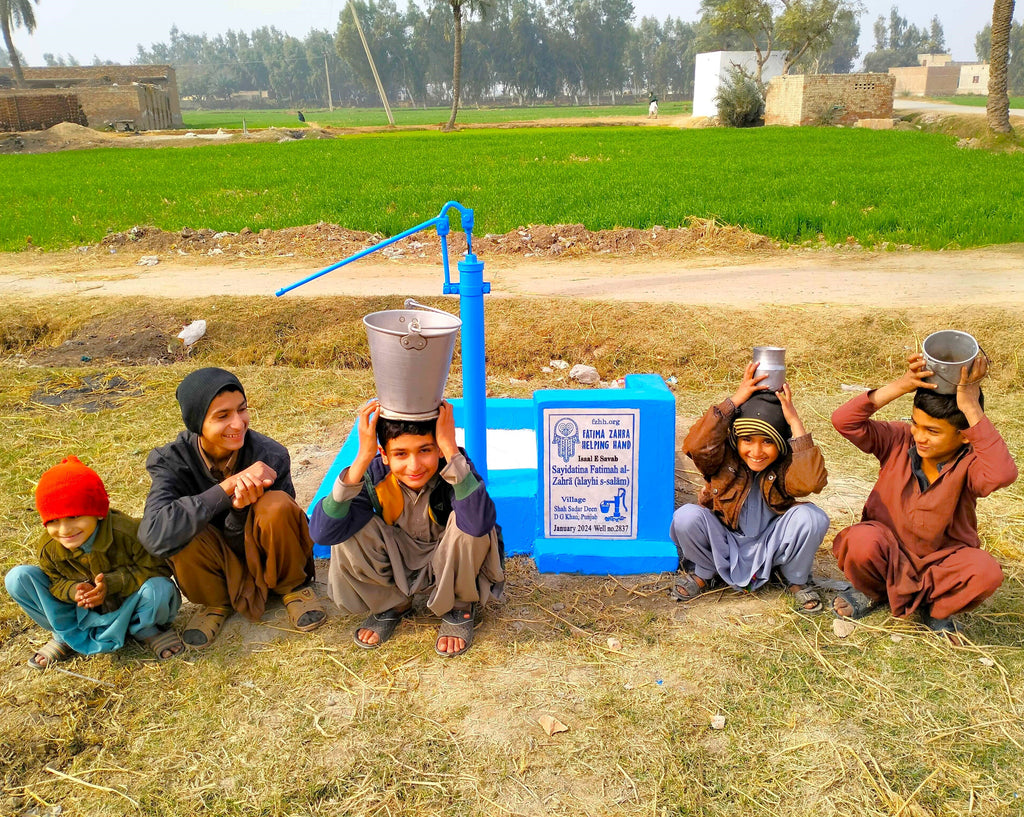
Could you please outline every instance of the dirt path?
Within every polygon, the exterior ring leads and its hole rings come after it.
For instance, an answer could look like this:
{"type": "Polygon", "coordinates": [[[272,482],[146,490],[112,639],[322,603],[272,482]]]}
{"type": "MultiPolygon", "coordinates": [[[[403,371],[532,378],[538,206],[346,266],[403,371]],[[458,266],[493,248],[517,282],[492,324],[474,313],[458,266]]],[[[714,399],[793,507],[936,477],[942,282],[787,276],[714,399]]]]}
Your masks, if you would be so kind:
{"type": "MultiPolygon", "coordinates": [[[[897,302],[925,306],[965,304],[1024,305],[1024,243],[963,251],[901,251],[785,250],[743,254],[703,254],[672,258],[615,258],[601,255],[559,259],[513,258],[484,259],[495,298],[522,295],[701,304],[754,303],[796,305],[822,303],[844,306],[881,306],[897,302]]],[[[283,258],[255,258],[225,263],[214,258],[183,261],[161,261],[155,266],[138,266],[138,258],[121,255],[104,265],[83,264],[71,254],[36,255],[21,253],[0,255],[0,287],[7,297],[33,298],[48,295],[183,297],[223,295],[268,295],[317,271],[326,263],[319,259],[283,258]]],[[[440,294],[442,271],[440,262],[367,260],[331,273],[291,293],[289,297],[395,294],[425,296],[440,294]]]]}

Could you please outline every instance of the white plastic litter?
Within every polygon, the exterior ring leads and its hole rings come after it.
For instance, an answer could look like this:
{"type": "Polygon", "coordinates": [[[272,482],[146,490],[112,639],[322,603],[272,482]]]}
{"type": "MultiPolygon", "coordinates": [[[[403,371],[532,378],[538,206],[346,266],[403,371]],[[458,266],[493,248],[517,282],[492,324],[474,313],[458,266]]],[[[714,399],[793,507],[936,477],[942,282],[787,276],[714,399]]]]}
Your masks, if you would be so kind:
{"type": "Polygon", "coordinates": [[[189,348],[205,335],[207,328],[207,321],[200,319],[190,323],[184,327],[177,337],[182,340],[185,347],[189,348]]]}

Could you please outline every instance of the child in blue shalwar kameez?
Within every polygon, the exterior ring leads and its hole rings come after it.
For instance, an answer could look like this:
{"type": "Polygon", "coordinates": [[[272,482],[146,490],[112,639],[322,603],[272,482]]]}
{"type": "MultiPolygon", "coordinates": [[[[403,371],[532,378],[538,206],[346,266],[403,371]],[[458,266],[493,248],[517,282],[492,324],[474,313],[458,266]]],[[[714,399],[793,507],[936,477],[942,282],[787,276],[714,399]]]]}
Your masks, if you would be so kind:
{"type": "Polygon", "coordinates": [[[138,521],[110,508],[108,495],[99,476],[73,456],[42,474],[36,489],[36,505],[46,530],[40,541],[39,565],[18,565],[4,577],[8,593],[38,625],[54,633],[52,639],[29,658],[29,665],[39,670],[75,655],[112,652],[123,647],[129,636],[147,644],[160,661],[180,654],[185,647],[171,626],[180,606],[180,593],[170,577],[170,565],[145,551],[137,539],[138,521]]]}

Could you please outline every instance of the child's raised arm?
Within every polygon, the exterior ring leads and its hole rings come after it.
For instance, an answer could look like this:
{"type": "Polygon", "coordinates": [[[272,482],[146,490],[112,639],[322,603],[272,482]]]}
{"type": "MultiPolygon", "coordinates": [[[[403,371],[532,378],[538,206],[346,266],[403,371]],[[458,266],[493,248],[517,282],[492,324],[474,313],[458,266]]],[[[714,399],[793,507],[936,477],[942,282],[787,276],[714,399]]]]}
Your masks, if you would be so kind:
{"type": "Polygon", "coordinates": [[[908,368],[906,372],[894,381],[871,392],[869,397],[876,408],[881,408],[899,397],[915,392],[918,388],[937,389],[937,384],[928,382],[924,379],[931,376],[935,373],[927,369],[927,365],[923,354],[918,352],[908,355],[908,368]]]}
{"type": "Polygon", "coordinates": [[[956,393],[957,405],[968,421],[969,426],[974,427],[984,416],[984,412],[980,402],[980,382],[986,375],[989,361],[985,355],[979,354],[969,368],[965,366],[961,368],[961,376],[956,393]]]}
{"type": "Polygon", "coordinates": [[[378,452],[378,446],[376,430],[380,412],[380,403],[377,398],[373,398],[360,408],[357,414],[357,427],[359,446],[357,454],[352,464],[345,473],[345,484],[354,485],[360,484],[366,471],[378,452]]]}
{"type": "Polygon", "coordinates": [[[767,391],[768,387],[761,384],[770,376],[767,374],[758,375],[756,371],[758,367],[758,362],[751,362],[746,367],[743,378],[737,389],[731,399],[733,405],[737,408],[745,402],[755,393],[761,391],[767,391]]]}
{"type": "Polygon", "coordinates": [[[807,432],[795,408],[792,398],[792,389],[787,381],[783,386],[782,390],[777,393],[784,417],[789,425],[791,430],[791,437],[794,439],[805,436],[807,432]]]}

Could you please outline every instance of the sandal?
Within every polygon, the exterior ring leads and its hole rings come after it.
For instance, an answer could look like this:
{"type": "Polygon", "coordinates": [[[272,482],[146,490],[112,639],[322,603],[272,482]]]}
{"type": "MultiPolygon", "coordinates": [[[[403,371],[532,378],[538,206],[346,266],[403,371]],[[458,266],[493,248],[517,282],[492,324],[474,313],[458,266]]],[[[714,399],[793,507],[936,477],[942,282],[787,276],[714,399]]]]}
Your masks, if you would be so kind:
{"type": "Polygon", "coordinates": [[[185,644],[195,648],[205,648],[211,643],[219,632],[226,619],[233,611],[229,608],[207,606],[193,614],[181,636],[185,644]]]}
{"type": "Polygon", "coordinates": [[[411,613],[411,606],[403,610],[390,609],[378,614],[371,613],[366,619],[353,633],[353,640],[358,647],[368,650],[376,649],[393,635],[399,623],[411,613]],[[361,641],[358,636],[359,630],[368,630],[378,636],[378,642],[371,644],[361,641]]]}
{"type": "Polygon", "coordinates": [[[849,589],[839,592],[833,602],[833,611],[837,617],[844,618],[859,619],[878,607],[881,606],[881,602],[877,602],[855,588],[851,586],[849,589]],[[841,599],[852,609],[849,614],[840,613],[834,603],[841,599]]]}
{"type": "Polygon", "coordinates": [[[794,585],[788,585],[787,590],[793,597],[796,611],[807,614],[816,614],[822,612],[825,608],[823,600],[819,592],[814,586],[809,584],[802,586],[794,585]]]}
{"type": "Polygon", "coordinates": [[[297,590],[283,595],[282,600],[286,608],[291,624],[297,629],[303,632],[311,631],[321,626],[326,620],[326,615],[321,602],[311,587],[307,586],[297,590]]]}
{"type": "Polygon", "coordinates": [[[152,651],[157,660],[161,662],[180,655],[184,652],[185,646],[181,639],[172,627],[140,640],[152,651]]]}
{"type": "Polygon", "coordinates": [[[474,634],[476,605],[472,605],[467,609],[453,609],[442,615],[437,639],[435,643],[435,652],[442,657],[449,658],[464,654],[472,644],[474,634]],[[438,645],[442,637],[463,639],[464,643],[462,648],[454,652],[442,651],[438,645]]]}
{"type": "Polygon", "coordinates": [[[708,580],[704,580],[694,573],[682,570],[677,576],[672,587],[668,591],[668,595],[676,601],[683,602],[689,601],[717,588],[719,584],[719,579],[717,575],[708,580]]]}
{"type": "Polygon", "coordinates": [[[55,638],[51,638],[47,643],[34,652],[31,658],[29,658],[27,663],[33,668],[41,671],[54,664],[68,659],[76,654],[76,651],[71,647],[55,638]],[[47,662],[41,663],[37,660],[37,656],[42,656],[47,662]]]}

